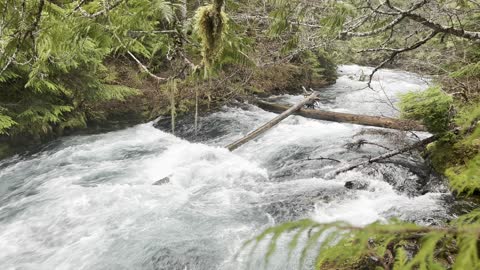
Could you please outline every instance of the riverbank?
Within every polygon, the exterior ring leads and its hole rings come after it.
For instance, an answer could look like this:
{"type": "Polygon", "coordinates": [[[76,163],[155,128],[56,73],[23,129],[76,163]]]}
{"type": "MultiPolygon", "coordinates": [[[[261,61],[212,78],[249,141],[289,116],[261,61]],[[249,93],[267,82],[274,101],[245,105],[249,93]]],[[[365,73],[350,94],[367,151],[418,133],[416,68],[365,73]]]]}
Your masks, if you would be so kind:
{"type": "Polygon", "coordinates": [[[77,125],[63,127],[62,122],[52,123],[50,128],[45,132],[29,132],[0,135],[0,159],[28,150],[59,137],[77,134],[92,134],[125,128],[133,125],[150,121],[159,117],[171,117],[173,108],[175,117],[194,116],[197,96],[200,115],[211,113],[232,102],[240,102],[248,100],[255,96],[268,96],[289,93],[289,94],[302,93],[302,87],[318,89],[334,83],[336,79],[335,64],[324,55],[310,53],[286,63],[282,62],[258,66],[248,66],[235,65],[227,66],[218,74],[207,80],[198,79],[192,80],[188,78],[176,80],[176,88],[172,96],[168,83],[159,84],[144,74],[138,69],[133,61],[123,60],[109,60],[106,64],[111,75],[110,80],[117,85],[137,90],[137,94],[128,96],[120,100],[112,100],[88,105],[81,111],[86,121],[77,125]]]}

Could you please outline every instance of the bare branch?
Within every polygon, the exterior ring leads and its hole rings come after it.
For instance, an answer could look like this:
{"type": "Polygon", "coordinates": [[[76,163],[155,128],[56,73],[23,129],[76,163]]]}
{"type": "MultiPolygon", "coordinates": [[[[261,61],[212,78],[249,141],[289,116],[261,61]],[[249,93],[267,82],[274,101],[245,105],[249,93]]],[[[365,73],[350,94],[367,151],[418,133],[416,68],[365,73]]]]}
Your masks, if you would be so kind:
{"type": "Polygon", "coordinates": [[[387,59],[382,62],[377,66],[374,69],[369,76],[368,87],[371,88],[371,83],[374,75],[378,70],[382,68],[388,63],[394,60],[394,59],[398,54],[416,49],[424,44],[437,35],[438,33],[437,31],[433,31],[425,38],[407,47],[399,49],[394,50],[387,59]]]}
{"type": "Polygon", "coordinates": [[[412,12],[426,4],[429,0],[424,0],[414,5],[411,9],[407,10],[403,10],[391,4],[389,0],[386,0],[385,3],[388,7],[397,12],[412,20],[417,22],[435,31],[445,33],[475,41],[480,43],[480,32],[470,31],[453,27],[454,26],[445,26],[412,12]]]}
{"type": "Polygon", "coordinates": [[[403,20],[406,16],[407,15],[402,14],[383,27],[378,28],[371,31],[365,32],[342,32],[340,33],[340,37],[341,39],[345,39],[347,37],[365,37],[375,35],[383,32],[387,30],[392,28],[403,20]]]}
{"type": "Polygon", "coordinates": [[[411,13],[407,13],[406,16],[411,19],[422,24],[423,25],[437,32],[440,32],[450,34],[459,37],[464,38],[478,42],[480,42],[480,32],[468,31],[463,29],[459,29],[454,27],[450,27],[444,26],[432,21],[425,18],[417,14],[411,13]]]}
{"type": "Polygon", "coordinates": [[[439,138],[436,136],[432,136],[425,139],[414,144],[398,150],[391,151],[381,155],[356,164],[350,165],[344,168],[339,169],[330,174],[329,173],[329,177],[333,177],[341,173],[343,173],[354,169],[360,167],[376,162],[378,162],[401,154],[411,150],[423,147],[437,140],[439,138]]]}

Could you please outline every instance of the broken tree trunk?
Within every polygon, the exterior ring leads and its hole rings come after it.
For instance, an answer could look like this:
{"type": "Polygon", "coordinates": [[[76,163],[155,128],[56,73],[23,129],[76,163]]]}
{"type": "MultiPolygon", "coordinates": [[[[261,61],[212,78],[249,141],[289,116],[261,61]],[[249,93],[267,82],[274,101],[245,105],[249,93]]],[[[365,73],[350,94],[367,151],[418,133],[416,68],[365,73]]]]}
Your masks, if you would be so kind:
{"type": "Polygon", "coordinates": [[[257,137],[268,130],[276,125],[284,119],[299,110],[305,105],[318,96],[318,92],[315,92],[301,102],[289,108],[287,107],[283,110],[281,114],[249,134],[233,143],[228,145],[227,148],[228,150],[232,151],[251,140],[257,137]]]}
{"type": "MultiPolygon", "coordinates": [[[[299,109],[293,113],[308,118],[328,121],[348,123],[368,126],[372,126],[392,129],[414,131],[426,131],[426,128],[422,125],[415,121],[403,120],[394,118],[373,116],[344,113],[309,109],[299,109]]],[[[288,108],[288,106],[282,105],[261,101],[257,101],[256,105],[267,111],[278,113],[285,112],[288,108]]]]}
{"type": "Polygon", "coordinates": [[[368,159],[368,160],[348,166],[335,171],[326,178],[332,178],[341,173],[343,173],[354,169],[358,167],[363,166],[389,158],[417,148],[423,147],[437,140],[439,138],[436,136],[431,136],[414,144],[397,150],[391,151],[376,157],[368,159]]]}

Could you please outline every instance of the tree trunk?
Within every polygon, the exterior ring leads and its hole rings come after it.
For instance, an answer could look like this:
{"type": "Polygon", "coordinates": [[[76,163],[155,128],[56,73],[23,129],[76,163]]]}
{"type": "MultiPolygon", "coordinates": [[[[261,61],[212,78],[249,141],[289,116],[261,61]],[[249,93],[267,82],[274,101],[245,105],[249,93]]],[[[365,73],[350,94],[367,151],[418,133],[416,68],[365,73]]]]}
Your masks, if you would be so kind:
{"type": "Polygon", "coordinates": [[[286,108],[283,113],[282,113],[273,119],[257,129],[246,136],[227,146],[228,150],[232,151],[251,140],[257,137],[276,125],[281,121],[289,116],[294,113],[308,103],[317,98],[318,94],[319,93],[315,92],[301,102],[297,104],[290,108],[286,108]]]}
{"type": "MultiPolygon", "coordinates": [[[[400,130],[419,131],[426,131],[425,127],[417,122],[414,121],[404,120],[393,118],[353,114],[309,109],[299,109],[293,113],[308,118],[328,121],[346,123],[394,129],[400,130]]],[[[281,113],[287,110],[288,106],[265,102],[263,101],[257,101],[256,105],[265,110],[276,113],[281,113]]]]}

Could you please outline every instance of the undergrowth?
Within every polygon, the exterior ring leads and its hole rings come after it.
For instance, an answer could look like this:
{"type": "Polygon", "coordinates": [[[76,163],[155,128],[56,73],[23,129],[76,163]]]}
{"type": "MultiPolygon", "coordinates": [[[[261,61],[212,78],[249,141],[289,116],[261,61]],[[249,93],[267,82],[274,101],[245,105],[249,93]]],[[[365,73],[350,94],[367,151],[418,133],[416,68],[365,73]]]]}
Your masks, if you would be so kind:
{"type": "Polygon", "coordinates": [[[257,251],[258,245],[263,241],[267,242],[265,261],[267,265],[275,252],[282,236],[286,237],[290,254],[297,249],[300,253],[298,269],[304,269],[306,264],[306,258],[313,256],[315,269],[420,269],[424,270],[437,269],[479,269],[480,263],[477,244],[480,233],[480,211],[476,210],[465,216],[461,217],[448,226],[442,227],[426,227],[399,221],[392,221],[388,224],[374,223],[361,228],[344,223],[335,223],[323,224],[310,220],[302,220],[284,223],[266,230],[258,236],[245,244],[243,250],[250,249],[250,255],[257,251]]]}

